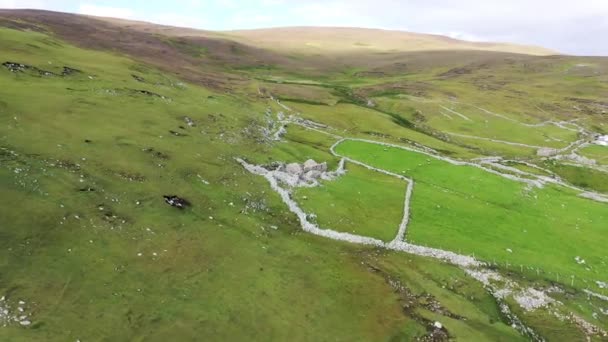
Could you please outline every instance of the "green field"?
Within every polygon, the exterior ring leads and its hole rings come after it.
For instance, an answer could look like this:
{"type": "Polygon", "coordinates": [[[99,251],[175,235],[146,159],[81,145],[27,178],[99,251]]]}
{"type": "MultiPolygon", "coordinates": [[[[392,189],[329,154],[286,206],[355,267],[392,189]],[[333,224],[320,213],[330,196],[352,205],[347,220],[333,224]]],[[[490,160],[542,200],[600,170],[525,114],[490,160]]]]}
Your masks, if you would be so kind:
{"type": "Polygon", "coordinates": [[[395,238],[400,223],[403,216],[403,202],[405,197],[406,183],[402,180],[373,171],[364,168],[355,164],[349,164],[346,168],[347,172],[339,181],[330,181],[317,188],[303,188],[296,191],[295,198],[307,212],[316,213],[319,226],[339,231],[377,238],[384,241],[390,241],[395,238]]]}
{"type": "MultiPolygon", "coordinates": [[[[243,341],[412,341],[507,341],[530,340],[512,327],[513,321],[500,310],[505,304],[522,322],[548,341],[602,339],[601,333],[589,333],[571,321],[557,319],[551,310],[575,314],[602,329],[608,329],[605,301],[585,295],[584,289],[606,296],[596,281],[607,282],[608,204],[577,197],[577,191],[553,185],[535,189],[471,166],[457,166],[419,153],[357,141],[344,141],[335,148],[339,154],[415,180],[406,241],[477,257],[506,278],[535,289],[560,288],[551,295],[562,304],[527,312],[511,299],[497,299],[462,269],[436,259],[328,239],[303,232],[297,218],[263,178],[250,173],[234,160],[238,157],[262,166],[313,159],[335,169],[340,159],[329,152],[338,136],[376,140],[409,147],[434,149],[433,153],[461,160],[498,156],[517,160],[507,163],[525,171],[547,174],[517,162],[536,164],[589,191],[608,192],[606,172],[537,157],[535,146],[562,148],[586,136],[554,125],[528,126],[544,122],[572,120],[587,133],[604,133],[607,59],[560,56],[544,57],[478,50],[366,52],[358,48],[345,55],[328,48],[326,57],[314,50],[275,50],[242,37],[141,24],[133,25],[59,13],[0,10],[0,161],[0,298],[0,341],[243,341]],[[323,125],[320,133],[289,122],[282,140],[272,140],[267,132],[280,126],[279,111],[289,120],[307,119],[323,125]],[[184,197],[191,205],[181,210],[167,204],[162,196],[184,197]],[[572,69],[582,62],[594,66],[593,75],[572,69]],[[468,117],[446,112],[441,105],[468,117]],[[506,117],[490,115],[479,107],[506,117]]],[[[292,197],[323,228],[391,241],[403,217],[406,181],[346,161],[347,174],[313,188],[288,188],[292,197]]],[[[606,147],[586,146],[578,152],[606,166],[606,147]]]]}
{"type": "Polygon", "coordinates": [[[606,204],[577,197],[575,191],[555,186],[528,189],[525,184],[503,178],[472,166],[456,166],[423,154],[356,141],[346,141],[337,146],[336,153],[415,179],[415,187],[411,208],[411,222],[407,231],[407,240],[413,243],[442,248],[478,257],[486,261],[495,262],[505,268],[520,269],[520,267],[539,269],[546,279],[557,280],[558,273],[563,278],[575,276],[574,286],[580,288],[591,288],[600,292],[594,282],[601,280],[608,271],[605,252],[608,212],[606,204]],[[577,256],[586,260],[586,265],[580,265],[575,262],[577,256]]]}

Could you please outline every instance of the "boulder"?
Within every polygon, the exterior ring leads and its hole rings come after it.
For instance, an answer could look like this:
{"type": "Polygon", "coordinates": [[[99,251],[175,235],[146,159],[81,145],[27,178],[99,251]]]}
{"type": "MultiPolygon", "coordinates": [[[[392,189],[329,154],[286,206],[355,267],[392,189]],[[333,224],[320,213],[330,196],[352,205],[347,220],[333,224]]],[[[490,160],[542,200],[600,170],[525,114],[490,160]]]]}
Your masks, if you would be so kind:
{"type": "Polygon", "coordinates": [[[297,163],[289,163],[291,164],[287,164],[284,171],[290,174],[297,175],[301,174],[303,170],[302,169],[301,165],[297,163]]]}
{"type": "Polygon", "coordinates": [[[323,172],[327,171],[327,165],[324,161],[324,163],[318,163],[311,159],[310,159],[303,163],[304,171],[305,172],[311,171],[313,170],[321,172],[323,172]]]}
{"type": "Polygon", "coordinates": [[[183,209],[190,206],[190,202],[183,198],[173,195],[167,195],[163,196],[166,203],[174,207],[181,209],[183,209]]]}
{"type": "Polygon", "coordinates": [[[306,180],[315,180],[321,177],[322,173],[320,171],[314,170],[310,170],[305,173],[303,178],[306,180]]]}

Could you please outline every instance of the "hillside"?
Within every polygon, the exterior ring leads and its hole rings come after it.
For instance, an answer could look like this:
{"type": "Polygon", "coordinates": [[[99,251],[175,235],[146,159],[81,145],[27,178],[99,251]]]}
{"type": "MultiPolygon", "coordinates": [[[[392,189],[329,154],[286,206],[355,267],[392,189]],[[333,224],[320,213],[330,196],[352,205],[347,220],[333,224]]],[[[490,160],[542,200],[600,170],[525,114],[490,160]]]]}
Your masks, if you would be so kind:
{"type": "Polygon", "coordinates": [[[418,341],[604,341],[608,336],[608,225],[608,57],[558,56],[547,50],[507,44],[468,43],[437,36],[373,30],[326,28],[291,28],[249,31],[211,32],[128,21],[33,10],[0,10],[0,301],[0,341],[262,340],[418,341]]]}
{"type": "Polygon", "coordinates": [[[244,42],[267,48],[286,52],[291,51],[313,54],[320,53],[353,52],[359,51],[374,52],[403,52],[460,50],[487,51],[515,53],[533,55],[554,55],[559,53],[545,48],[503,43],[482,43],[470,42],[449,38],[444,36],[387,30],[355,28],[320,27],[293,27],[283,28],[230,31],[226,33],[244,42]]]}

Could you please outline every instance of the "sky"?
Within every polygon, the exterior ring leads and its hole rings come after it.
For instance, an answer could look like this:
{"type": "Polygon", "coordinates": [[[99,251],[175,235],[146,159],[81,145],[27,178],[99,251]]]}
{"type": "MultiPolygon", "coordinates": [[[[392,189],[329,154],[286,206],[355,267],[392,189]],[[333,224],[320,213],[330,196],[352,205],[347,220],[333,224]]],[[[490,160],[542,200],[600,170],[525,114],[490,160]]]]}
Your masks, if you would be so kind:
{"type": "Polygon", "coordinates": [[[455,38],[476,41],[508,42],[543,46],[567,54],[608,56],[608,0],[380,0],[188,0],[154,1],[139,0],[125,1],[99,0],[0,0],[0,8],[32,8],[147,21],[162,24],[212,30],[244,29],[289,26],[340,26],[390,29],[446,35],[455,38]]]}

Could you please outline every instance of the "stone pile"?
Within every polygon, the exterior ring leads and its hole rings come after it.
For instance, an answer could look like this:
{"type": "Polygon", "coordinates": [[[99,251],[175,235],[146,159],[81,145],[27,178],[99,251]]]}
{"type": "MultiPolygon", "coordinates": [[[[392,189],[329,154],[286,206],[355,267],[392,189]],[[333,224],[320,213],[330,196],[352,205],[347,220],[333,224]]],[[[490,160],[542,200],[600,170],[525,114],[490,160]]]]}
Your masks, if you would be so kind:
{"type": "Polygon", "coordinates": [[[274,177],[281,182],[291,187],[310,186],[315,186],[319,184],[318,182],[320,179],[327,180],[332,180],[344,172],[342,165],[336,171],[328,172],[327,162],[319,163],[311,159],[310,159],[301,164],[297,163],[279,164],[273,172],[274,177]]]}
{"type": "Polygon", "coordinates": [[[10,324],[17,323],[22,326],[28,326],[32,324],[28,314],[25,307],[26,303],[23,301],[18,301],[17,304],[11,303],[9,301],[4,295],[0,299],[0,326],[6,327],[10,324]]]}

